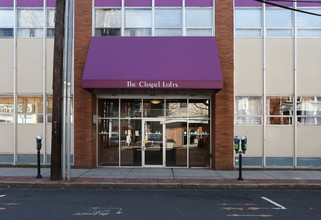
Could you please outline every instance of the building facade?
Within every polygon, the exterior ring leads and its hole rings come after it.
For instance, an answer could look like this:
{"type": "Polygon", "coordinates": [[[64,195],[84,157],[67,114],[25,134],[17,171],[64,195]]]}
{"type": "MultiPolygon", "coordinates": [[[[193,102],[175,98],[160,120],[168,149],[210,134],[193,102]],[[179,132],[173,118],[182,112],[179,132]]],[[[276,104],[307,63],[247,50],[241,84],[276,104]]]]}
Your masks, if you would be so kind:
{"type": "MultiPolygon", "coordinates": [[[[261,4],[251,0],[219,1],[206,0],[75,0],[74,16],[74,43],[72,159],[74,167],[85,168],[101,166],[124,167],[208,167],[214,169],[231,169],[238,164],[234,162],[233,135],[246,135],[248,139],[248,150],[244,156],[245,165],[251,167],[321,167],[321,156],[317,149],[321,120],[321,93],[319,85],[321,48],[321,25],[319,17],[261,4]]],[[[36,162],[35,135],[43,135],[42,164],[48,164],[51,160],[51,129],[55,0],[2,0],[0,4],[0,106],[0,163],[11,164],[31,164],[36,162]]],[[[286,3],[285,6],[320,14],[321,6],[317,3],[286,3]]]]}

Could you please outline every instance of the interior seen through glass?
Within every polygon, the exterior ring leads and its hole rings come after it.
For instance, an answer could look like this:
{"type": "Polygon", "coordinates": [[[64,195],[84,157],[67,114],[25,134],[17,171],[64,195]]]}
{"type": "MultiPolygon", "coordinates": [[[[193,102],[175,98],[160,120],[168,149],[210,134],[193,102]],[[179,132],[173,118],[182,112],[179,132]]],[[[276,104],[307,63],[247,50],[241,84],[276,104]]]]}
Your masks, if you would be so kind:
{"type": "Polygon", "coordinates": [[[98,166],[151,166],[174,167],[210,167],[210,99],[106,99],[98,99],[98,166]]]}

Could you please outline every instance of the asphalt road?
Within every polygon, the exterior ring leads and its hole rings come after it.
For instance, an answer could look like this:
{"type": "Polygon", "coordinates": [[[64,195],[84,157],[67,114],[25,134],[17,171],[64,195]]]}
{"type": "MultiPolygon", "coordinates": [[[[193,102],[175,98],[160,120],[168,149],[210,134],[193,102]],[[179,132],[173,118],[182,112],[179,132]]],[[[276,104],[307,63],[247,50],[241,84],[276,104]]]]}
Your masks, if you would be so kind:
{"type": "Polygon", "coordinates": [[[298,219],[321,219],[321,191],[304,191],[286,190],[274,191],[266,190],[262,191],[256,190],[109,190],[65,189],[0,189],[0,219],[84,219],[137,219],[141,220],[150,219],[185,219],[289,219],[293,220],[298,219]]]}

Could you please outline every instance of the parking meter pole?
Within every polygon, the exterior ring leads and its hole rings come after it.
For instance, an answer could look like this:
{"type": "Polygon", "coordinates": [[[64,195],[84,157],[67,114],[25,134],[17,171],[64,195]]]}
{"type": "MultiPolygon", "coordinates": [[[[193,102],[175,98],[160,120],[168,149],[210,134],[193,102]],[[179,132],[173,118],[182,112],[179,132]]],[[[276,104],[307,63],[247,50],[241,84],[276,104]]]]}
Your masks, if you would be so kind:
{"type": "Polygon", "coordinates": [[[40,150],[38,150],[37,153],[37,159],[38,173],[36,178],[42,178],[42,177],[40,173],[40,150]]]}
{"type": "Polygon", "coordinates": [[[242,154],[240,151],[239,156],[239,175],[238,179],[239,181],[243,181],[242,174],[242,154]]]}

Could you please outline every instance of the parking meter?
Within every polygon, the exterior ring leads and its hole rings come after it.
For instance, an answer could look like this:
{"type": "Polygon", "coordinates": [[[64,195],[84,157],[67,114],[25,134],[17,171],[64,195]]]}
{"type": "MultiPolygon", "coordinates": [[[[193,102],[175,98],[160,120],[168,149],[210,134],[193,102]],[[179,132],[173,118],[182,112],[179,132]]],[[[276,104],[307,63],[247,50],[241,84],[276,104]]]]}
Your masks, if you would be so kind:
{"type": "Polygon", "coordinates": [[[234,148],[236,153],[238,153],[238,152],[240,148],[239,146],[240,142],[240,137],[239,136],[235,136],[234,139],[234,148]]]}
{"type": "Polygon", "coordinates": [[[246,136],[242,136],[241,139],[241,147],[244,154],[247,149],[247,137],[246,136]]]}
{"type": "Polygon", "coordinates": [[[36,138],[37,150],[41,150],[42,146],[42,137],[40,135],[36,136],[36,138]]]}

